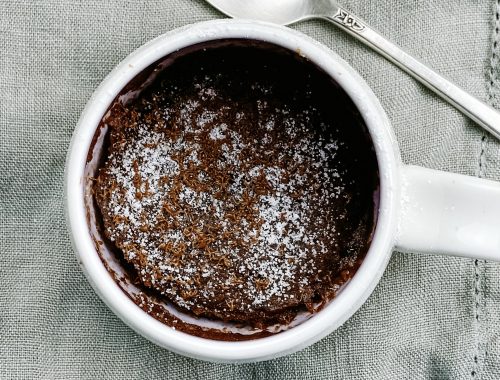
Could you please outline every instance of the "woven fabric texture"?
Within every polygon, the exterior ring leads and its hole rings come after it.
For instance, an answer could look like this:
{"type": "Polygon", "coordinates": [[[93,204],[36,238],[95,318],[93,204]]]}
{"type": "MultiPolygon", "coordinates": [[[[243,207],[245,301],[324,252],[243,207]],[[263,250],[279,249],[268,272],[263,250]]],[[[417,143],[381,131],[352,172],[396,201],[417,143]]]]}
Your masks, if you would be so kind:
{"type": "MultiPolygon", "coordinates": [[[[200,0],[26,1],[0,0],[0,379],[11,379],[266,379],[500,379],[500,264],[475,260],[427,255],[394,253],[384,277],[365,305],[341,328],[312,347],[286,357],[262,363],[239,365],[212,364],[186,358],[155,346],[129,329],[102,303],[83,276],[71,248],[65,224],[63,206],[63,168],[70,137],[85,103],[106,74],[133,50],[161,33],[190,23],[223,17],[200,0]]],[[[293,26],[333,49],[359,71],[376,93],[392,121],[404,162],[442,170],[500,180],[500,144],[472,122],[368,48],[326,22],[312,21],[293,26]]],[[[500,107],[500,67],[499,6],[496,0],[381,0],[377,1],[345,0],[340,2],[404,48],[480,98],[500,107]]]]}

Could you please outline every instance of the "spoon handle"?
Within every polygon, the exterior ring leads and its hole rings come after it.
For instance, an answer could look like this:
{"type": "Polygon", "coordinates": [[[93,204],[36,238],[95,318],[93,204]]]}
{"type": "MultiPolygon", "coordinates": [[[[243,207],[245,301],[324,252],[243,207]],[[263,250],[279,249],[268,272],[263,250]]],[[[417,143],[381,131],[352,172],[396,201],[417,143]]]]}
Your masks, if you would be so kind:
{"type": "Polygon", "coordinates": [[[405,71],[426,86],[473,120],[488,131],[497,138],[500,139],[500,112],[470,94],[404,51],[396,45],[371,28],[363,21],[349,12],[340,7],[336,6],[332,16],[324,17],[338,26],[365,44],[369,46],[405,71]]]}

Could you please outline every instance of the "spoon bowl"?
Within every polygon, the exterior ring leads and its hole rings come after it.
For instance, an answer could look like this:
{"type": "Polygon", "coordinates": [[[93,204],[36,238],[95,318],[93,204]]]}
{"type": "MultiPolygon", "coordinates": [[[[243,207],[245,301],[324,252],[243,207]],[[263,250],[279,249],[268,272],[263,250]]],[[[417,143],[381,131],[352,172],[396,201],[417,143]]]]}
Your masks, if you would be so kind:
{"type": "Polygon", "coordinates": [[[301,0],[255,0],[251,1],[245,0],[207,0],[211,5],[223,13],[234,18],[244,18],[253,19],[270,22],[283,25],[288,25],[311,18],[319,17],[331,8],[331,2],[328,0],[305,1],[301,0]]]}

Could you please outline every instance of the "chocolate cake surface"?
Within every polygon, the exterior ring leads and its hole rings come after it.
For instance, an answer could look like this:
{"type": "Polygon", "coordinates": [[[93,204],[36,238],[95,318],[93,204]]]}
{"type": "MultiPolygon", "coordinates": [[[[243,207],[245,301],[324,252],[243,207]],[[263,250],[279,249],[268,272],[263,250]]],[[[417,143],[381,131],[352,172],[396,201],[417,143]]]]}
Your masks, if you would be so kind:
{"type": "Polygon", "coordinates": [[[118,97],[103,121],[109,128],[109,142],[103,165],[99,170],[93,189],[96,202],[101,213],[105,235],[134,267],[143,286],[155,290],[178,307],[196,315],[229,321],[237,321],[260,327],[275,323],[288,323],[302,307],[311,310],[333,298],[343,284],[351,278],[368,249],[375,225],[378,178],[376,158],[362,121],[348,97],[325,73],[299,55],[271,46],[244,46],[229,42],[218,46],[206,47],[178,56],[144,88],[139,96],[126,102],[118,97]]]}

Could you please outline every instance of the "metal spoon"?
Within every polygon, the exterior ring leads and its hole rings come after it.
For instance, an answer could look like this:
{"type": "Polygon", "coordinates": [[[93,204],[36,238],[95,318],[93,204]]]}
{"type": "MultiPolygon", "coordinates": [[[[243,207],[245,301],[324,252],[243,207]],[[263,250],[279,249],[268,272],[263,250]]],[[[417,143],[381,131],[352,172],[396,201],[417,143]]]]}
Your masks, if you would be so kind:
{"type": "Polygon", "coordinates": [[[500,140],[500,112],[468,93],[410,55],[370,27],[361,19],[339,6],[332,0],[206,0],[213,6],[230,17],[260,20],[284,25],[288,25],[311,18],[320,18],[330,21],[362,42],[377,51],[465,114],[500,140]]]}

